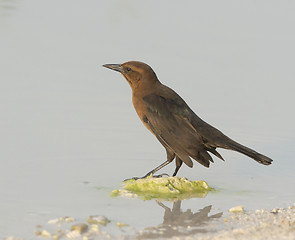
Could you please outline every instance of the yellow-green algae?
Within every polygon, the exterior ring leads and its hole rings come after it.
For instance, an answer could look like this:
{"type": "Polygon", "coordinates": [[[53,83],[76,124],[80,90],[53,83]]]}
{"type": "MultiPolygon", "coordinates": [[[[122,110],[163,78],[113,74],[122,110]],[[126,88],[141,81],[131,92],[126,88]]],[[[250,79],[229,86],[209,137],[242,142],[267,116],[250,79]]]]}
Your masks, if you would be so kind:
{"type": "Polygon", "coordinates": [[[154,199],[154,198],[162,200],[179,200],[191,198],[195,197],[199,198],[203,198],[207,195],[208,191],[212,190],[205,181],[198,180],[196,181],[191,181],[186,178],[182,177],[173,177],[153,178],[152,176],[147,178],[134,180],[129,180],[124,182],[123,190],[115,190],[111,192],[111,196],[127,196],[132,197],[137,196],[142,199],[147,200],[154,199]]]}

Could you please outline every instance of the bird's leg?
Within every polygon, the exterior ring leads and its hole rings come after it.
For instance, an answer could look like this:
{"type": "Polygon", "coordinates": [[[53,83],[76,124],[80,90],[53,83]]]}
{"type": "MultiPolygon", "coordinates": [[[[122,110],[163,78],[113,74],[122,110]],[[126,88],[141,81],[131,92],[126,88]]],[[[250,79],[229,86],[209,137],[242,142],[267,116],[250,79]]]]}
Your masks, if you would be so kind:
{"type": "MultiPolygon", "coordinates": [[[[171,161],[168,160],[166,161],[154,169],[152,170],[142,177],[134,177],[130,179],[125,179],[124,182],[130,180],[134,179],[133,180],[148,178],[147,177],[151,175],[152,175],[159,170],[170,163],[171,161]]],[[[164,175],[169,175],[167,174],[163,174],[154,176],[152,177],[162,177],[164,175]]]]}
{"type": "MultiPolygon", "coordinates": [[[[144,176],[141,178],[145,178],[151,175],[152,175],[159,170],[170,163],[171,161],[168,160],[166,161],[154,169],[149,172],[144,176]]],[[[152,176],[154,177],[163,177],[161,176],[166,175],[170,176],[167,174],[163,174],[159,175],[152,176]]]]}
{"type": "Polygon", "coordinates": [[[176,158],[176,166],[175,170],[173,174],[173,177],[176,176],[177,173],[181,166],[183,162],[182,160],[177,157],[176,158]]]}
{"type": "Polygon", "coordinates": [[[180,168],[180,166],[176,166],[175,170],[172,176],[174,176],[172,177],[176,176],[177,173],[180,168]]]}

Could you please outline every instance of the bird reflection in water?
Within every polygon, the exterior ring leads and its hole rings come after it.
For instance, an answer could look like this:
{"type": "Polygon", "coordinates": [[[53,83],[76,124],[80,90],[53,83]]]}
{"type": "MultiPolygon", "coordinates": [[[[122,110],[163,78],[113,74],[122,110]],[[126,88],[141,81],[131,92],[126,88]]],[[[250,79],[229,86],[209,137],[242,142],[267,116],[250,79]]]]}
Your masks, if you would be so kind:
{"type": "Polygon", "coordinates": [[[137,237],[137,239],[156,238],[164,237],[165,238],[169,238],[175,236],[185,236],[200,233],[204,233],[208,231],[204,226],[208,226],[208,222],[221,217],[223,213],[222,212],[209,216],[212,206],[210,205],[205,207],[194,213],[189,208],[185,212],[181,210],[181,202],[180,200],[173,203],[172,209],[166,206],[161,202],[156,201],[158,205],[165,209],[163,223],[157,226],[145,228],[143,231],[141,231],[137,237]]]}

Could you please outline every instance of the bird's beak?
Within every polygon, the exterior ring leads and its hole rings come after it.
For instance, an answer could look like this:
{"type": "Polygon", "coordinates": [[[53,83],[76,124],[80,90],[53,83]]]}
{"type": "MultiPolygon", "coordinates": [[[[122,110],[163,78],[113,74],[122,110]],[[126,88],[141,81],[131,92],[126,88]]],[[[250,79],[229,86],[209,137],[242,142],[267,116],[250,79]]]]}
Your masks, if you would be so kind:
{"type": "Polygon", "coordinates": [[[102,66],[116,71],[122,72],[121,64],[106,64],[102,66]]]}

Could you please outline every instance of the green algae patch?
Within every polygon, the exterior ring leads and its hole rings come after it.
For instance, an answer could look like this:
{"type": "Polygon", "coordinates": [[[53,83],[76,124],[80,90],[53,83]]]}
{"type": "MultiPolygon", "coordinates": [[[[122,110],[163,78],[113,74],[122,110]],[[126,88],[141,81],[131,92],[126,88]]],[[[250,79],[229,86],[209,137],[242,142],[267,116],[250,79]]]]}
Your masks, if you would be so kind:
{"type": "Polygon", "coordinates": [[[118,196],[134,197],[136,196],[142,199],[147,200],[153,199],[164,200],[180,200],[192,198],[202,198],[206,196],[208,192],[214,190],[208,186],[208,184],[204,181],[199,180],[195,181],[191,181],[186,178],[180,177],[171,177],[157,178],[149,177],[144,179],[130,180],[124,182],[123,190],[115,190],[111,192],[111,196],[115,197],[118,196]]]}

